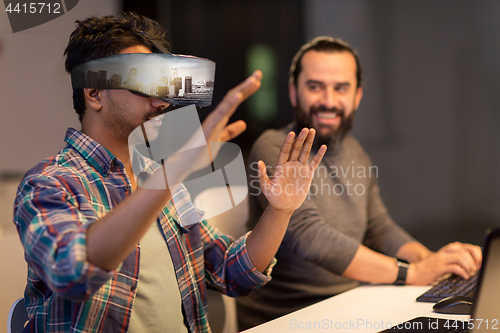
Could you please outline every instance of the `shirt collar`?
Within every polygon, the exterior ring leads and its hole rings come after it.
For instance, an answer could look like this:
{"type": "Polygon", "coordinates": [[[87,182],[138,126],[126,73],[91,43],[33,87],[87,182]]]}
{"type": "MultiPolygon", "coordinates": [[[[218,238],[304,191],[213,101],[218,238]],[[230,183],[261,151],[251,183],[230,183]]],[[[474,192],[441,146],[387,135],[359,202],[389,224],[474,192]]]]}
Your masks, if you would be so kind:
{"type": "Polygon", "coordinates": [[[66,133],[64,141],[70,146],[81,154],[83,158],[101,174],[106,177],[111,168],[116,162],[116,157],[103,146],[85,134],[72,128],[69,128],[66,133]]]}

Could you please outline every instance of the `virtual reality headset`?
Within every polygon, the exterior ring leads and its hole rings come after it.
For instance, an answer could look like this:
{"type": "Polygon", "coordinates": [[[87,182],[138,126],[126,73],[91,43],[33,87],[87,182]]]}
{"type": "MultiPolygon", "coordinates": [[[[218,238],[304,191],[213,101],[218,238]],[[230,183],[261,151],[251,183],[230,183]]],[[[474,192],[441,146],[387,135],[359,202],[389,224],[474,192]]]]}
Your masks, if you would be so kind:
{"type": "Polygon", "coordinates": [[[171,104],[182,105],[209,106],[212,101],[215,77],[215,62],[210,60],[191,56],[155,53],[133,53],[129,54],[120,54],[94,60],[83,64],[73,69],[71,73],[72,88],[111,89],[125,89],[137,94],[160,99],[171,104]]]}

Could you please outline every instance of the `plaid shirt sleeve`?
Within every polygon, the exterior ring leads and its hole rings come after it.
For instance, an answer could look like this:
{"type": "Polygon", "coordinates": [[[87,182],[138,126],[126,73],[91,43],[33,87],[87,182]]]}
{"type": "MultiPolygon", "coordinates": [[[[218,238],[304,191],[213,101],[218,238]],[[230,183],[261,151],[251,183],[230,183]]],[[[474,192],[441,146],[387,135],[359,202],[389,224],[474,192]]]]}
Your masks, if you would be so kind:
{"type": "Polygon", "coordinates": [[[245,295],[249,293],[253,290],[262,286],[271,280],[270,274],[276,262],[276,258],[272,261],[263,274],[255,268],[248,254],[246,245],[247,238],[250,232],[235,241],[230,237],[222,234],[204,220],[200,224],[201,236],[204,246],[205,265],[206,269],[205,274],[205,278],[208,285],[230,296],[235,297],[245,295]]]}
{"type": "Polygon", "coordinates": [[[86,235],[86,229],[92,222],[88,216],[84,216],[80,211],[85,208],[85,203],[72,190],[75,186],[81,188],[78,178],[73,175],[66,175],[60,171],[51,173],[49,168],[38,174],[33,174],[24,180],[19,189],[16,201],[14,218],[25,250],[25,256],[28,263],[43,280],[52,291],[68,300],[81,301],[88,299],[104,284],[114,275],[114,271],[107,272],[87,262],[86,235]]]}

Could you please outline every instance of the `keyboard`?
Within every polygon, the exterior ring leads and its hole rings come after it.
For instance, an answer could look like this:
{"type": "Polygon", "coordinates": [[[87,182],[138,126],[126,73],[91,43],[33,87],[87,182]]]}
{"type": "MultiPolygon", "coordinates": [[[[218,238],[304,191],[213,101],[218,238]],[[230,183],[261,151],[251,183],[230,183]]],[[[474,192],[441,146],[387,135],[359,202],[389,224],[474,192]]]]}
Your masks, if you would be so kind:
{"type": "Polygon", "coordinates": [[[469,279],[464,279],[457,275],[453,275],[443,280],[421,295],[416,299],[419,302],[437,302],[447,297],[452,296],[459,296],[474,297],[475,290],[477,285],[478,276],[479,274],[469,277],[469,279]]]}

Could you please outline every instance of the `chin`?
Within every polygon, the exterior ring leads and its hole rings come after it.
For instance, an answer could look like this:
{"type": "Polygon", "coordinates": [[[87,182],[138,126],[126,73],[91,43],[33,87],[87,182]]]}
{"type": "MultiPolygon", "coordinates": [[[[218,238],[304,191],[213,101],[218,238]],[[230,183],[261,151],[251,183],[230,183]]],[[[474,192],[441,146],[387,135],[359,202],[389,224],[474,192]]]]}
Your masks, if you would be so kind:
{"type": "Polygon", "coordinates": [[[338,128],[325,127],[321,127],[317,128],[317,127],[315,128],[318,135],[321,135],[325,137],[333,137],[337,135],[339,131],[338,132],[338,128]]]}
{"type": "Polygon", "coordinates": [[[142,125],[135,128],[129,135],[128,140],[129,145],[138,145],[145,144],[147,140],[149,142],[155,141],[158,138],[160,126],[151,125],[146,122],[142,125]],[[147,138],[144,136],[143,127],[146,134],[147,138]]]}
{"type": "Polygon", "coordinates": [[[334,128],[330,126],[319,126],[317,127],[313,127],[316,131],[316,135],[326,138],[333,138],[339,135],[340,131],[339,128],[334,128]]]}
{"type": "Polygon", "coordinates": [[[317,148],[324,144],[328,146],[329,150],[334,150],[342,141],[347,133],[340,128],[336,130],[327,130],[321,131],[317,130],[317,134],[314,143],[314,147],[317,148]]]}

